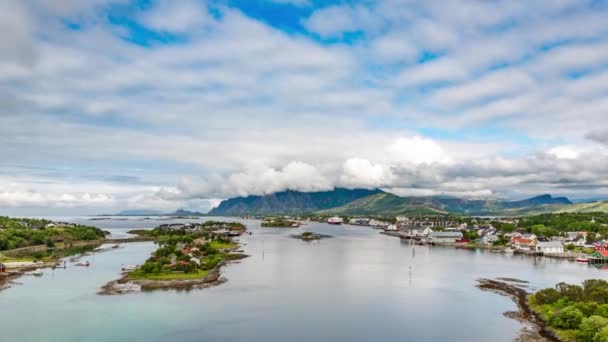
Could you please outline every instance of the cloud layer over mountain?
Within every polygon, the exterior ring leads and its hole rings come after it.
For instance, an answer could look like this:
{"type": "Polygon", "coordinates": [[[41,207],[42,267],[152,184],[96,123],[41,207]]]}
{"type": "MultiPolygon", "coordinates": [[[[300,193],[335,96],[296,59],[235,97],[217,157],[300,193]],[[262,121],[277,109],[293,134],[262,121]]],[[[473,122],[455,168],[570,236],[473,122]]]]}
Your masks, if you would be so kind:
{"type": "Polygon", "coordinates": [[[238,195],[261,194],[288,189],[311,191],[340,187],[380,187],[399,194],[522,197],[546,192],[583,198],[608,195],[608,21],[608,4],[600,1],[487,1],[264,1],[253,7],[249,1],[137,1],[121,0],[63,1],[34,0],[25,2],[0,0],[0,153],[0,205],[6,213],[93,213],[124,208],[192,209],[206,210],[221,198],[238,195]]]}

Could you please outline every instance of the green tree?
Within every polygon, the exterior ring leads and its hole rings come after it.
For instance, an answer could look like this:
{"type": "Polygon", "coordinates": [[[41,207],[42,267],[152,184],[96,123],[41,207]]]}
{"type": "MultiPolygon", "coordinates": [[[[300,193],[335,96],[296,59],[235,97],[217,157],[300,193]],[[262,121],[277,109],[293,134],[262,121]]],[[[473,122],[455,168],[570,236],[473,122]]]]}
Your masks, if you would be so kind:
{"type": "Polygon", "coordinates": [[[587,317],[594,315],[598,310],[599,306],[596,302],[578,302],[573,306],[583,313],[584,316],[587,317]]]}
{"type": "Polygon", "coordinates": [[[543,305],[544,304],[552,304],[558,301],[561,297],[560,292],[555,289],[551,288],[547,288],[539,291],[534,295],[534,298],[537,304],[543,305]]]}
{"type": "Polygon", "coordinates": [[[583,288],[577,285],[573,285],[562,282],[556,285],[556,289],[560,292],[561,296],[567,298],[571,301],[575,302],[580,301],[583,297],[583,288]]]}
{"type": "Polygon", "coordinates": [[[608,304],[603,304],[599,305],[597,310],[596,310],[595,314],[603,317],[608,318],[608,304]]]}
{"type": "Polygon", "coordinates": [[[558,328],[563,329],[575,329],[579,327],[582,322],[584,315],[577,309],[572,306],[569,306],[563,309],[562,309],[556,313],[553,317],[551,321],[551,325],[558,328]]]}
{"type": "Polygon", "coordinates": [[[596,333],[593,339],[593,342],[608,342],[608,326],[603,328],[600,331],[596,333]]]}
{"type": "Polygon", "coordinates": [[[600,316],[590,316],[590,317],[583,319],[580,325],[579,330],[576,335],[577,341],[584,342],[593,342],[595,336],[600,330],[608,325],[608,319],[600,316]]]}

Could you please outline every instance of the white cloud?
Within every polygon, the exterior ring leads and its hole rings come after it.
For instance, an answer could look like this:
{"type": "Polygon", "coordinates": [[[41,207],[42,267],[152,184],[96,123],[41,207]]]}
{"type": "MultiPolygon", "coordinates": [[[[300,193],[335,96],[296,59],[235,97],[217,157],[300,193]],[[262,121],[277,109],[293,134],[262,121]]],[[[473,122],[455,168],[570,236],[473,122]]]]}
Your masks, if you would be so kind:
{"type": "Polygon", "coordinates": [[[145,26],[154,30],[172,32],[184,32],[190,29],[200,29],[212,19],[208,12],[205,4],[195,0],[182,0],[177,2],[168,0],[158,0],[154,7],[143,12],[140,18],[141,23],[145,26]]]}

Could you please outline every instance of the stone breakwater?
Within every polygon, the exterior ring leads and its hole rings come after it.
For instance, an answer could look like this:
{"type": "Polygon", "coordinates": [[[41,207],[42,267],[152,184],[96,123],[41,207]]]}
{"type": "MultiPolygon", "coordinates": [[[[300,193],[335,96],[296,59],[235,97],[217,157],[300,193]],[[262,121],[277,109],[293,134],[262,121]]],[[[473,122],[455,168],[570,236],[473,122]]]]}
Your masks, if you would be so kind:
{"type": "Polygon", "coordinates": [[[553,332],[548,329],[547,324],[544,319],[530,308],[528,301],[528,293],[525,289],[521,288],[523,282],[519,281],[498,280],[488,279],[478,279],[477,287],[482,290],[497,293],[501,295],[510,297],[516,304],[518,308],[518,312],[506,312],[505,316],[527,324],[530,327],[525,327],[516,341],[524,342],[539,341],[562,342],[553,332]]]}

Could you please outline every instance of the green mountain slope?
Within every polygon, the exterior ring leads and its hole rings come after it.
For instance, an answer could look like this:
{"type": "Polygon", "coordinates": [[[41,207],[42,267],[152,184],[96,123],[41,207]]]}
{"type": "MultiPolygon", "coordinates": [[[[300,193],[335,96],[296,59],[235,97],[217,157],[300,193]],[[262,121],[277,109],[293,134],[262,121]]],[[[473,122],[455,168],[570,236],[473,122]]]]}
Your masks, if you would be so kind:
{"type": "Polygon", "coordinates": [[[354,215],[397,215],[401,214],[420,215],[441,215],[448,214],[448,212],[438,208],[434,207],[426,201],[422,201],[412,198],[404,198],[388,193],[380,193],[375,195],[369,196],[355,201],[340,207],[318,211],[317,213],[331,215],[335,214],[354,215]]]}
{"type": "Polygon", "coordinates": [[[608,213],[608,201],[595,201],[597,202],[582,203],[567,205],[561,207],[556,209],[555,212],[578,213],[586,213],[599,212],[608,213]]]}
{"type": "Polygon", "coordinates": [[[553,197],[549,195],[543,195],[519,201],[508,201],[493,199],[467,199],[437,196],[431,197],[401,197],[387,193],[382,193],[355,201],[344,206],[318,211],[322,214],[367,215],[436,215],[448,214],[471,215],[518,216],[536,213],[551,212],[572,204],[566,197],[553,197]]]}
{"type": "Polygon", "coordinates": [[[337,188],[331,191],[313,192],[285,191],[262,196],[252,196],[232,198],[221,202],[219,206],[210,211],[208,215],[227,216],[260,215],[278,215],[307,213],[330,208],[339,207],[359,199],[383,192],[379,190],[349,189],[337,188]]]}

